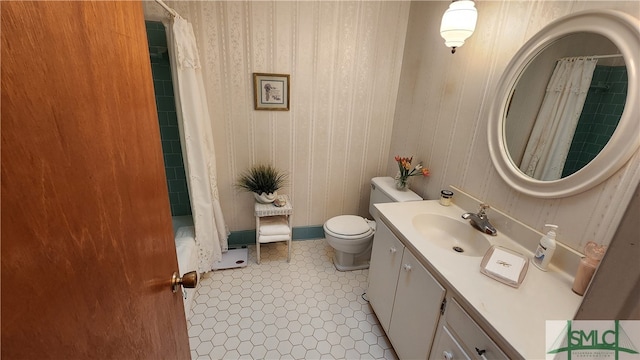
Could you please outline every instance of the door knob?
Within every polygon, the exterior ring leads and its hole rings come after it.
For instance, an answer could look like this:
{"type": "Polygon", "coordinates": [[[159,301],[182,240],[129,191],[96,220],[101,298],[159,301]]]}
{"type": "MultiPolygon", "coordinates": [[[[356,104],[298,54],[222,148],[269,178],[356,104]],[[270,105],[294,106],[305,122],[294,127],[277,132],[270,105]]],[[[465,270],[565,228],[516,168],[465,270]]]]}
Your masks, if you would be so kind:
{"type": "Polygon", "coordinates": [[[197,284],[198,279],[197,278],[197,271],[192,271],[184,274],[181,278],[177,272],[174,272],[171,279],[172,293],[176,293],[179,285],[181,285],[185,288],[194,288],[197,284]]]}

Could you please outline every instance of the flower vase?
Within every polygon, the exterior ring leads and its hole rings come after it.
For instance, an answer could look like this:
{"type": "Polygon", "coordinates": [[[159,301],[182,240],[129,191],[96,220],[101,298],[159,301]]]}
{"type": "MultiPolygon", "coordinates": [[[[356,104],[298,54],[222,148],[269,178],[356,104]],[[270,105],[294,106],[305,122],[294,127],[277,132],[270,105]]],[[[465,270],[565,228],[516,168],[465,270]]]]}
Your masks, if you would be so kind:
{"type": "Polygon", "coordinates": [[[395,176],[395,183],[396,189],[401,191],[405,191],[408,189],[409,185],[409,177],[404,177],[399,174],[395,176]]]}

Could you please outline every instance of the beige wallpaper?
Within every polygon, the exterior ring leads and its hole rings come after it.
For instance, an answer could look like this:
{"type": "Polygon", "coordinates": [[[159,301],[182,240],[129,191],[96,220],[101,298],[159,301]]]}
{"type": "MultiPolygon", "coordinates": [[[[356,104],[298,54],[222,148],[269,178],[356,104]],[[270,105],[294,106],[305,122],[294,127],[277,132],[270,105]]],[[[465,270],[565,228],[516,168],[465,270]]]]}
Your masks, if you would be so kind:
{"type": "MultiPolygon", "coordinates": [[[[433,170],[430,179],[413,178],[413,189],[424,197],[432,199],[438,196],[440,189],[455,185],[538,230],[549,222],[561,225],[559,240],[579,250],[589,239],[608,244],[640,179],[640,154],[636,156],[607,182],[582,194],[559,200],[541,200],[522,195],[508,188],[493,168],[487,148],[486,111],[499,78],[511,57],[528,38],[551,21],[568,14],[590,8],[618,9],[640,17],[638,1],[503,1],[476,1],[479,15],[476,33],[453,56],[439,37],[440,19],[449,1],[390,2],[372,1],[229,2],[197,1],[166,1],[193,24],[205,67],[204,73],[215,136],[222,207],[231,231],[253,229],[252,200],[249,194],[236,192],[232,186],[235,176],[254,162],[269,162],[291,173],[290,186],[283,190],[292,196],[295,209],[294,226],[320,225],[331,216],[348,213],[368,214],[369,179],[374,176],[395,174],[394,155],[413,155],[433,170]],[[252,72],[291,73],[291,112],[254,111],[252,101],[252,72]]],[[[166,18],[164,11],[151,1],[145,1],[145,15],[151,20],[166,18]]]]}
{"type": "MultiPolygon", "coordinates": [[[[602,243],[609,243],[640,179],[640,154],[636,154],[628,164],[604,183],[584,193],[558,200],[542,200],[523,195],[510,189],[495,171],[488,152],[486,123],[490,120],[483,116],[492,98],[497,82],[509,60],[526,40],[551,21],[568,14],[591,8],[619,9],[640,18],[640,4],[636,1],[477,1],[478,23],[475,34],[453,55],[445,48],[438,32],[441,15],[448,3],[438,2],[412,2],[391,145],[391,154],[413,154],[431,167],[432,175],[428,181],[414,181],[414,189],[424,197],[435,198],[441,189],[453,184],[540,231],[546,222],[560,225],[559,240],[580,251],[588,240],[592,240],[602,243]]],[[[388,160],[388,173],[394,172],[394,164],[388,160]]]]}
{"type": "MultiPolygon", "coordinates": [[[[214,130],[221,202],[230,231],[254,229],[253,199],[250,194],[237,192],[233,187],[234,177],[255,162],[269,162],[290,173],[290,185],[281,192],[291,195],[294,207],[293,226],[321,225],[330,217],[340,214],[368,214],[369,179],[386,171],[410,2],[257,1],[253,2],[166,1],[193,24],[204,69],[205,81],[214,130]],[[291,111],[253,111],[252,72],[291,74],[291,111]]],[[[144,3],[146,19],[156,20],[167,16],[159,6],[149,1],[144,3]]]]}

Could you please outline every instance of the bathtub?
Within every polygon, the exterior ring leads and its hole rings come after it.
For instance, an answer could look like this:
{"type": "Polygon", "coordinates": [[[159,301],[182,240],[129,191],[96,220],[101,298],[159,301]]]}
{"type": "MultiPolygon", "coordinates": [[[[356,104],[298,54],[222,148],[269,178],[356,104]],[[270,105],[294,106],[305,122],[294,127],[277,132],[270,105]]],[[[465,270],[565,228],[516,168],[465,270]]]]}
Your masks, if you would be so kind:
{"type": "MultiPolygon", "coordinates": [[[[188,272],[197,270],[198,262],[198,257],[195,239],[195,235],[192,216],[175,216],[172,218],[177,257],[180,276],[188,272]]],[[[192,316],[191,308],[196,291],[195,287],[194,289],[184,289],[186,296],[184,299],[184,308],[187,320],[192,316]]],[[[198,273],[198,278],[201,276],[198,273]]]]}

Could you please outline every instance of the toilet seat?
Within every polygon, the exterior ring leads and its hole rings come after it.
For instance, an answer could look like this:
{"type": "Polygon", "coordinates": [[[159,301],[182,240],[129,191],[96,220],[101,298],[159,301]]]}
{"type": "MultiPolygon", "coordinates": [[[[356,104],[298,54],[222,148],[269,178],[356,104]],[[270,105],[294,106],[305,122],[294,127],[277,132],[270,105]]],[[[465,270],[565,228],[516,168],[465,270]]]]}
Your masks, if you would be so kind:
{"type": "Polygon", "coordinates": [[[324,230],[331,233],[335,237],[348,240],[353,239],[361,239],[370,236],[374,231],[371,224],[365,219],[359,216],[351,215],[343,215],[330,218],[324,225],[324,230]]]}

